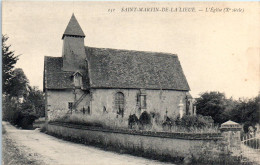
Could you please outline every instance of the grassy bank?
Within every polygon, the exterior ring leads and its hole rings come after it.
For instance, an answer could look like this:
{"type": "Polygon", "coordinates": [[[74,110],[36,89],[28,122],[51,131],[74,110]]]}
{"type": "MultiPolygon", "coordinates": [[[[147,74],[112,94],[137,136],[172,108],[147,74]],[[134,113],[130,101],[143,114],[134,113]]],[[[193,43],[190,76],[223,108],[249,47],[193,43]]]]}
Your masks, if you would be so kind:
{"type": "MultiPolygon", "coordinates": [[[[67,115],[54,120],[54,121],[67,123],[76,124],[87,126],[97,127],[111,129],[129,129],[129,122],[127,118],[123,118],[114,116],[110,114],[96,115],[83,115],[80,113],[72,113],[74,114],[67,115]]],[[[174,125],[174,124],[169,127],[170,126],[163,126],[163,121],[156,122],[154,121],[150,121],[152,122],[148,125],[140,125],[140,123],[135,123],[131,129],[132,130],[140,130],[156,132],[163,132],[184,133],[218,133],[220,132],[218,127],[216,126],[211,125],[200,127],[196,126],[192,126],[190,123],[191,126],[181,125],[174,125]]]]}

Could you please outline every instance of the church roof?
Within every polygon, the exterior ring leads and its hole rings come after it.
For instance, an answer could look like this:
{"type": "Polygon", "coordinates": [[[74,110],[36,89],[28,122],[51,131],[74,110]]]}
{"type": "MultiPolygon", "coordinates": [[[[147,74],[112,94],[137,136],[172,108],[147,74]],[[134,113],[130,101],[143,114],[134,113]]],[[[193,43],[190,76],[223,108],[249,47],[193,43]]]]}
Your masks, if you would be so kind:
{"type": "MultiPolygon", "coordinates": [[[[100,48],[85,47],[88,64],[88,70],[84,73],[83,80],[84,88],[114,88],[137,89],[157,89],[178,90],[189,91],[190,89],[178,59],[177,55],[166,53],[147,52],[141,51],[124,50],[100,48]]],[[[53,89],[60,89],[73,88],[73,80],[71,77],[75,72],[62,71],[62,57],[45,57],[44,88],[53,89]]]]}
{"type": "MultiPolygon", "coordinates": [[[[75,72],[71,71],[63,71],[62,69],[63,61],[62,57],[53,57],[45,56],[44,63],[44,91],[47,87],[47,89],[71,89],[74,87],[73,80],[73,76],[75,72]]],[[[83,89],[89,88],[88,83],[89,85],[86,73],[81,75],[83,75],[82,82],[83,80],[83,89]]]]}
{"type": "Polygon", "coordinates": [[[66,36],[64,35],[76,36],[85,37],[85,35],[78,22],[75,16],[73,15],[75,14],[73,14],[68,24],[62,37],[62,39],[66,36]]]}
{"type": "Polygon", "coordinates": [[[86,47],[86,52],[89,68],[90,87],[95,88],[117,88],[158,89],[181,90],[189,91],[190,89],[180,63],[177,55],[172,54],[168,53],[148,52],[142,51],[124,50],[101,48],[86,47]]]}

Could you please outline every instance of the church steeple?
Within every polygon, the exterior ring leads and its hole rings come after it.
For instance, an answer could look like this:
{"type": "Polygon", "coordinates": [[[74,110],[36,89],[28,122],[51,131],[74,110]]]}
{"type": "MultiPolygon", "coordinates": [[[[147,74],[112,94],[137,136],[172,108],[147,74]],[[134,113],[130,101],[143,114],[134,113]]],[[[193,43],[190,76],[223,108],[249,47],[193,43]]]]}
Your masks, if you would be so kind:
{"type": "Polygon", "coordinates": [[[85,35],[78,22],[75,16],[74,17],[74,13],[73,13],[71,18],[68,24],[62,37],[63,40],[65,36],[72,36],[85,38],[85,35]]]}
{"type": "Polygon", "coordinates": [[[62,58],[63,56],[63,65],[62,69],[65,71],[70,71],[85,70],[86,65],[85,61],[86,57],[84,42],[85,35],[80,26],[78,22],[73,14],[68,24],[62,37],[63,43],[62,58]]]}

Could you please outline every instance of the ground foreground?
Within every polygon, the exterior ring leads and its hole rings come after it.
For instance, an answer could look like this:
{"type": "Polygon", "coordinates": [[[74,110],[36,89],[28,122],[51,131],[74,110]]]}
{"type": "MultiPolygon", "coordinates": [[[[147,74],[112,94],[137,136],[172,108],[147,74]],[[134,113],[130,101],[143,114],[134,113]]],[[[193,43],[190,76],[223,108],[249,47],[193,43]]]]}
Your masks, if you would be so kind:
{"type": "Polygon", "coordinates": [[[94,147],[91,147],[80,144],[77,144],[61,140],[51,136],[41,133],[38,129],[34,130],[23,130],[17,129],[8,123],[3,122],[3,127],[6,131],[3,136],[3,164],[6,165],[8,164],[17,165],[31,164],[36,165],[40,164],[57,165],[79,165],[83,164],[90,165],[105,165],[109,164],[114,165],[148,165],[170,164],[147,159],[124,154],[120,154],[101,150],[94,147]]]}

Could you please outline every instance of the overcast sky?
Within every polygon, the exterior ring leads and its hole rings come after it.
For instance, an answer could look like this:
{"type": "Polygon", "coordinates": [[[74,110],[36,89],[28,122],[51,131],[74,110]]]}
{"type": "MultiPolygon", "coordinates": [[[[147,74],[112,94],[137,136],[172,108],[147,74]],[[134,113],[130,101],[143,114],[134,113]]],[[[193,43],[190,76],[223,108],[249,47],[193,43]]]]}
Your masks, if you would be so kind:
{"type": "Polygon", "coordinates": [[[243,97],[253,97],[257,95],[259,91],[259,79],[260,75],[259,71],[260,19],[260,2],[201,2],[197,3],[185,2],[68,2],[13,2],[3,2],[2,33],[6,34],[10,37],[8,42],[17,55],[21,54],[20,58],[16,66],[22,68],[29,80],[31,85],[38,86],[42,90],[43,78],[43,74],[44,56],[53,56],[57,57],[61,56],[62,46],[62,42],[61,38],[73,11],[86,36],[85,41],[86,46],[135,50],[166,52],[177,54],[191,89],[191,94],[196,98],[201,92],[210,91],[216,91],[225,92],[227,96],[236,98],[243,97]],[[197,12],[193,13],[185,12],[121,12],[123,7],[157,7],[162,8],[191,7],[195,7],[197,12]],[[205,12],[205,7],[232,8],[244,8],[244,13],[223,12],[217,13],[205,12]],[[115,9],[115,13],[109,13],[107,9],[115,9]]]}

